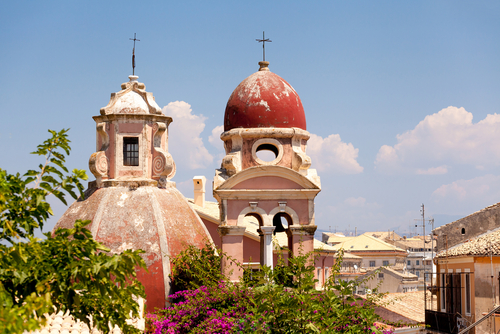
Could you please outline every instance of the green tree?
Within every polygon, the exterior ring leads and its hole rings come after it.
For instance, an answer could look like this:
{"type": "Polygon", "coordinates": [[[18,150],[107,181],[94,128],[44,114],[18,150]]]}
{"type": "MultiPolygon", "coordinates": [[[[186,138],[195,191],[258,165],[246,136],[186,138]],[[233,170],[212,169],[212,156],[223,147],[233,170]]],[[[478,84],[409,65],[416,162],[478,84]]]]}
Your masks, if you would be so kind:
{"type": "Polygon", "coordinates": [[[44,222],[53,214],[46,197],[53,195],[66,204],[65,194],[77,199],[77,193],[83,197],[83,186],[80,181],[88,179],[85,170],[74,169],[71,174],[65,166],[65,157],[71,153],[66,129],[58,132],[50,130],[51,137],[38,147],[34,154],[45,157],[45,163],[39,165],[39,170],[30,170],[22,176],[18,173],[13,175],[0,168],[0,264],[0,333],[19,333],[25,330],[35,330],[45,323],[44,313],[67,311],[76,318],[103,331],[108,331],[116,324],[125,332],[139,332],[135,328],[125,322],[128,318],[138,316],[139,308],[133,297],[145,297],[143,285],[137,281],[135,267],[147,268],[140,255],[141,251],[127,251],[117,255],[108,255],[109,249],[93,239],[91,233],[85,227],[91,221],[76,221],[73,229],[58,229],[54,234],[46,233],[46,239],[42,240],[34,237],[34,231],[43,227],[44,222]]]}

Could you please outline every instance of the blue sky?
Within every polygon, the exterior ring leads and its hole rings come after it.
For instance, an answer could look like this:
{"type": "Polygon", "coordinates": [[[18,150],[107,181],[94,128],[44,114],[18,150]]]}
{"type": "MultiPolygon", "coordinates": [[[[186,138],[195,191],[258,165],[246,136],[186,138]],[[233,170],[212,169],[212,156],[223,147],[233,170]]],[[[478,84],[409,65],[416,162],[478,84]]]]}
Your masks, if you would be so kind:
{"type": "MultiPolygon", "coordinates": [[[[426,204],[426,215],[436,217],[436,225],[461,217],[500,201],[500,38],[500,3],[496,1],[247,1],[145,1],[140,3],[131,1],[51,1],[47,2],[7,1],[0,3],[0,30],[2,34],[0,53],[3,80],[0,84],[0,167],[10,172],[23,172],[41,162],[29,154],[47,135],[47,129],[71,128],[72,153],[68,161],[70,168],[88,168],[88,158],[95,150],[95,124],[92,119],[131,73],[131,37],[137,32],[136,73],[174,122],[171,126],[170,150],[179,168],[175,180],[186,197],[192,197],[192,176],[204,175],[211,181],[222,156],[222,143],[218,137],[227,99],[238,83],[257,70],[263,47],[255,41],[264,31],[273,42],[266,45],[266,60],[271,61],[270,69],[290,83],[300,95],[306,112],[308,131],[312,134],[308,151],[321,178],[323,190],[316,199],[316,222],[320,229],[396,230],[403,234],[418,216],[420,204],[426,204]]],[[[66,208],[56,204],[56,219],[66,208]]],[[[46,229],[56,224],[54,218],[46,229]]]]}

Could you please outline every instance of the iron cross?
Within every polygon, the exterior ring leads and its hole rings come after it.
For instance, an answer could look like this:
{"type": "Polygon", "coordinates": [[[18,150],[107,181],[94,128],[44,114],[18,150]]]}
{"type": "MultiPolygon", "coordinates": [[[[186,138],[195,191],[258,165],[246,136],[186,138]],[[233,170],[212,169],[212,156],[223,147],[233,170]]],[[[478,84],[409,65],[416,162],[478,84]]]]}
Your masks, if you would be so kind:
{"type": "Polygon", "coordinates": [[[137,41],[141,41],[137,39],[136,38],[136,33],[134,33],[134,38],[129,38],[129,40],[133,40],[134,42],[132,58],[133,75],[135,75],[135,42],[137,41]]]}
{"type": "Polygon", "coordinates": [[[265,39],[265,33],[263,30],[263,39],[256,39],[256,41],[264,43],[263,44],[263,61],[265,61],[265,42],[273,42],[269,39],[265,39]]]}

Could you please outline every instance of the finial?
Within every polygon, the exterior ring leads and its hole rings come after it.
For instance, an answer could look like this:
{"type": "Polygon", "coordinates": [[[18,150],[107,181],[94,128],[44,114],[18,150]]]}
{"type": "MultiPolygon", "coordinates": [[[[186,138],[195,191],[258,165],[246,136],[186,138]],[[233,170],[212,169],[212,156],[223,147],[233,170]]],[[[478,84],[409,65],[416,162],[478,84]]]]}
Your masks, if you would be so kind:
{"type": "Polygon", "coordinates": [[[256,39],[256,41],[264,43],[263,44],[263,61],[265,61],[265,42],[273,42],[269,39],[265,39],[265,33],[263,30],[263,39],[256,39]]]}
{"type": "Polygon", "coordinates": [[[260,61],[259,64],[260,66],[259,71],[270,71],[268,67],[270,63],[267,61],[260,61]]]}
{"type": "Polygon", "coordinates": [[[135,75],[135,42],[137,41],[141,41],[137,39],[136,38],[136,33],[134,33],[134,38],[129,38],[129,40],[133,40],[134,42],[132,58],[133,75],[135,75]]]}

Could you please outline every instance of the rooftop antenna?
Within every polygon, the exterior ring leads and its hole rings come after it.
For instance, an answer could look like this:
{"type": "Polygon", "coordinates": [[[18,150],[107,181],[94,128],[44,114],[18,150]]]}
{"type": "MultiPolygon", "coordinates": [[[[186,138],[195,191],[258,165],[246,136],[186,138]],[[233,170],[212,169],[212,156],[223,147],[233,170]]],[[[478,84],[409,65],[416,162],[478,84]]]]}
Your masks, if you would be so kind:
{"type": "Polygon", "coordinates": [[[132,58],[133,75],[135,75],[135,42],[137,41],[141,41],[137,39],[136,38],[136,33],[134,33],[134,38],[129,38],[129,40],[133,40],[134,42],[132,58]]]}
{"type": "Polygon", "coordinates": [[[266,39],[265,37],[265,33],[263,30],[263,38],[261,39],[256,39],[256,41],[264,43],[263,44],[263,61],[265,61],[265,42],[273,42],[269,39],[266,39]]]}

